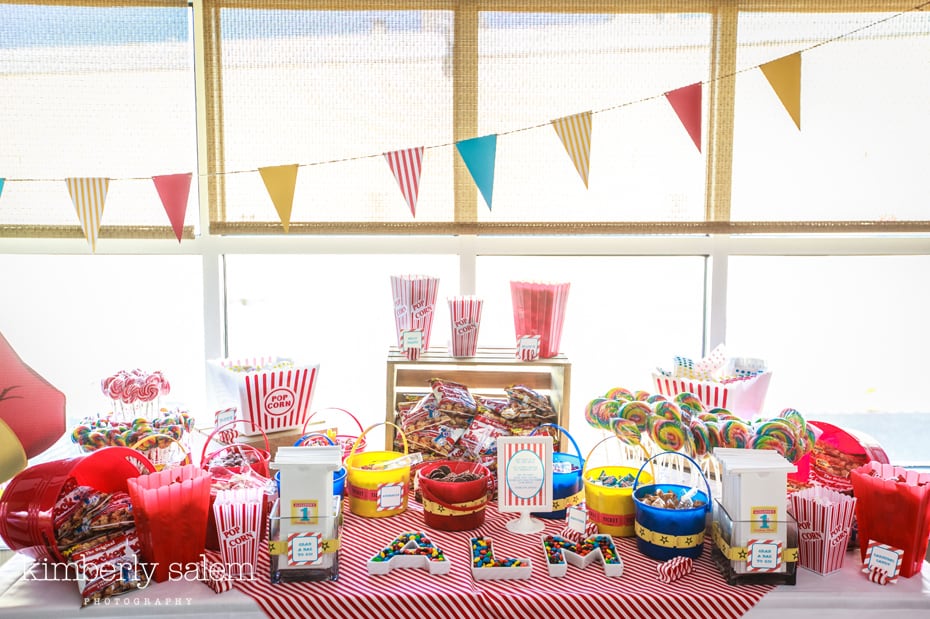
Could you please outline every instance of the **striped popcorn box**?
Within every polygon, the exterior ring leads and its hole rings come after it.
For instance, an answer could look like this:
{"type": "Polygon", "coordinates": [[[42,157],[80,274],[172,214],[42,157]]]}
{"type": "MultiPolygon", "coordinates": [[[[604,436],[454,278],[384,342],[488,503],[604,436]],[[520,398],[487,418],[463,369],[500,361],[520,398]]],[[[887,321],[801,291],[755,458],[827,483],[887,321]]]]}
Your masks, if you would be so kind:
{"type": "Polygon", "coordinates": [[[856,499],[824,487],[813,487],[793,493],[790,498],[792,511],[798,524],[799,538],[799,565],[821,574],[829,574],[842,568],[855,511],[856,499]]]}
{"type": "Polygon", "coordinates": [[[223,563],[211,560],[205,554],[198,569],[198,579],[213,590],[217,594],[232,590],[232,580],[223,563]]]}
{"type": "Polygon", "coordinates": [[[693,570],[693,563],[691,557],[678,556],[667,561],[657,564],[658,579],[666,583],[671,583],[688,574],[693,570]]]}
{"type": "Polygon", "coordinates": [[[390,276],[398,345],[409,360],[418,360],[421,352],[429,348],[439,282],[437,277],[421,275],[398,275],[390,276]],[[411,338],[409,333],[417,333],[419,337],[411,338]],[[417,345],[410,345],[413,341],[417,345]]]}
{"type": "Polygon", "coordinates": [[[241,488],[237,489],[218,491],[214,506],[214,512],[221,557],[227,573],[230,577],[250,579],[254,577],[260,544],[263,500],[265,499],[262,488],[241,488]]]}
{"type": "Polygon", "coordinates": [[[483,299],[473,296],[458,296],[448,298],[452,335],[450,342],[450,354],[454,357],[464,357],[475,356],[477,349],[477,341],[483,303],[483,299]]]}

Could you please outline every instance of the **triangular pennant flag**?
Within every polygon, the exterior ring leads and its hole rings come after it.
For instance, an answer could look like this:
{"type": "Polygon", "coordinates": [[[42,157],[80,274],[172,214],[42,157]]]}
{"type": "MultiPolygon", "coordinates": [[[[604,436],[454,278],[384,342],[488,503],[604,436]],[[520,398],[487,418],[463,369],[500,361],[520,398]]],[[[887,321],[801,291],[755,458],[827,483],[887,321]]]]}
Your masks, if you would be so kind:
{"type": "Polygon", "coordinates": [[[0,196],[2,196],[2,193],[5,182],[5,180],[4,178],[0,178],[0,196]]]}
{"type": "Polygon", "coordinates": [[[495,165],[497,134],[473,138],[455,143],[461,157],[490,210],[492,206],[492,200],[495,165]]]}
{"type": "Polygon", "coordinates": [[[192,176],[192,173],[156,176],[152,178],[165,210],[177,238],[180,244],[182,235],[192,176]]]}
{"type": "Polygon", "coordinates": [[[550,121],[561,140],[566,151],[573,162],[586,187],[588,187],[588,177],[590,161],[590,154],[592,123],[592,113],[588,111],[550,121]]]}
{"type": "Polygon", "coordinates": [[[94,253],[108,189],[109,178],[66,178],[66,183],[86,238],[90,244],[94,253]]]}
{"type": "Polygon", "coordinates": [[[800,131],[800,102],[801,80],[801,53],[797,52],[759,66],[761,70],[800,131]]]}
{"type": "Polygon", "coordinates": [[[285,232],[288,232],[296,181],[298,164],[286,164],[282,165],[259,168],[260,173],[278,214],[285,232]]]}
{"type": "Polygon", "coordinates": [[[693,141],[699,152],[701,152],[702,92],[702,85],[700,82],[665,93],[666,98],[672,106],[693,141]]]}
{"type": "Polygon", "coordinates": [[[418,194],[418,188],[421,170],[421,164],[424,147],[412,148],[383,153],[400,187],[402,193],[409,206],[411,213],[415,217],[415,211],[418,194]]]}

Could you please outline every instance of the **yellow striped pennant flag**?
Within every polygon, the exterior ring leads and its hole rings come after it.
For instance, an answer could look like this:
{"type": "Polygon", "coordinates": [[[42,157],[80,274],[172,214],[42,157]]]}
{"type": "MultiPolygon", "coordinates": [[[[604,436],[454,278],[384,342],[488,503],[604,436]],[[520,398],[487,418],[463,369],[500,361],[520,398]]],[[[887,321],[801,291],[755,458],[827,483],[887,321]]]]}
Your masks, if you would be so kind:
{"type": "Polygon", "coordinates": [[[587,189],[590,161],[590,154],[592,123],[592,112],[588,111],[560,118],[551,121],[554,128],[587,189]]]}
{"type": "Polygon", "coordinates": [[[94,178],[82,177],[84,178],[65,178],[70,195],[83,229],[86,238],[90,244],[94,253],[107,194],[109,179],[100,177],[94,178]]]}

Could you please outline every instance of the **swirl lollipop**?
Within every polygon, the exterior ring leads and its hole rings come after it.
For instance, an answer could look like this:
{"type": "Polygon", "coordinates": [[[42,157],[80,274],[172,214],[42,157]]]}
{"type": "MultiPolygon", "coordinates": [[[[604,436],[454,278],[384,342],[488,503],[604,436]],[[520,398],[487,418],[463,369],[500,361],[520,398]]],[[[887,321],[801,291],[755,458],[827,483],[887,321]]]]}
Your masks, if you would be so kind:
{"type": "Polygon", "coordinates": [[[653,394],[646,398],[646,402],[650,404],[654,404],[660,401],[665,401],[668,399],[664,395],[660,394],[653,394]]]}
{"type": "Polygon", "coordinates": [[[594,413],[596,406],[602,402],[606,401],[606,398],[593,398],[586,406],[584,412],[584,417],[587,423],[592,427],[600,429],[599,423],[594,413]]]}
{"type": "Polygon", "coordinates": [[[791,462],[796,462],[795,457],[800,458],[797,448],[797,428],[792,422],[779,418],[775,418],[758,424],[755,428],[755,435],[752,446],[757,449],[775,449],[791,462]]]}
{"type": "Polygon", "coordinates": [[[708,429],[704,422],[698,419],[692,419],[690,423],[689,428],[694,455],[697,457],[705,456],[712,448],[708,429]]]}
{"type": "Polygon", "coordinates": [[[705,412],[704,404],[701,401],[695,394],[688,392],[680,392],[674,397],[674,401],[682,408],[687,407],[691,409],[692,414],[695,414],[705,412]]]}
{"type": "Polygon", "coordinates": [[[619,412],[626,403],[616,400],[607,399],[594,406],[593,415],[597,423],[598,428],[606,430],[611,430],[612,425],[612,420],[619,416],[619,412]]]}
{"type": "Polygon", "coordinates": [[[644,401],[648,402],[648,398],[650,397],[650,393],[646,391],[642,390],[638,390],[633,393],[634,400],[640,401],[644,401]]]}
{"type": "Polygon", "coordinates": [[[612,428],[615,435],[623,442],[634,447],[641,445],[641,434],[638,427],[635,422],[620,418],[615,418],[612,422],[612,428]]]}
{"type": "Polygon", "coordinates": [[[623,387],[614,387],[607,391],[604,397],[608,399],[616,400],[631,401],[635,400],[633,392],[623,387]]]}
{"type": "Polygon", "coordinates": [[[661,417],[680,423],[683,422],[682,411],[675,403],[668,401],[662,401],[656,403],[654,406],[654,414],[661,417]]]}
{"type": "Polygon", "coordinates": [[[651,439],[661,448],[666,451],[677,451],[681,450],[685,447],[687,440],[684,430],[681,424],[675,421],[659,417],[651,417],[649,430],[651,439]]]}
{"type": "Polygon", "coordinates": [[[640,401],[631,401],[622,405],[618,413],[620,418],[632,421],[636,424],[641,432],[645,432],[648,418],[652,415],[652,409],[647,403],[640,401]]]}
{"type": "Polygon", "coordinates": [[[750,447],[753,439],[753,431],[747,424],[740,420],[734,419],[727,419],[720,424],[720,432],[724,445],[731,448],[745,448],[750,447]]]}

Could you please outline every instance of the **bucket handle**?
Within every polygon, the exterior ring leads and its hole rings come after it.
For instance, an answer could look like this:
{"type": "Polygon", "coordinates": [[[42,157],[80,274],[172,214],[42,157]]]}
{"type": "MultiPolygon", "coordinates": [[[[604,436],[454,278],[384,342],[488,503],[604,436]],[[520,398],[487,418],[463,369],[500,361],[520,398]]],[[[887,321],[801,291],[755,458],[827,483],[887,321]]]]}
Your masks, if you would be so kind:
{"type": "Polygon", "coordinates": [[[385,422],[376,423],[363,430],[354,442],[349,455],[344,459],[347,460],[353,456],[361,441],[370,430],[380,425],[391,426],[399,433],[402,439],[404,448],[403,455],[407,455],[409,451],[407,439],[405,434],[400,427],[393,423],[385,421],[385,422]]]}
{"type": "MultiPolygon", "coordinates": [[[[427,484],[420,484],[419,489],[424,498],[445,508],[453,511],[462,509],[461,507],[448,503],[437,497],[429,490],[427,484]]],[[[483,501],[481,505],[475,507],[482,507],[486,506],[489,499],[490,490],[486,490],[483,496],[483,501]]],[[[482,499],[474,499],[477,501],[481,501],[482,499]]]]}
{"type": "Polygon", "coordinates": [[[705,506],[705,511],[709,511],[712,504],[712,494],[710,485],[699,464],[688,455],[678,452],[661,452],[650,457],[640,468],[637,474],[632,487],[634,495],[638,485],[640,476],[646,464],[659,457],[665,455],[677,455],[686,458],[692,465],[692,471],[696,470],[704,481],[707,491],[708,502],[705,506]]]}
{"type": "Polygon", "coordinates": [[[321,432],[313,432],[304,435],[299,438],[293,445],[297,447],[306,446],[303,442],[313,437],[318,437],[322,438],[327,441],[330,446],[336,445],[330,437],[325,434],[321,432]]]}
{"type": "MultiPolygon", "coordinates": [[[[207,449],[213,438],[219,431],[228,426],[238,423],[249,423],[252,427],[260,432],[264,438],[265,444],[265,451],[270,454],[270,443],[267,435],[261,426],[250,420],[237,418],[215,427],[213,431],[208,436],[203,448],[200,460],[202,466],[206,457],[207,449]]],[[[250,445],[239,443],[234,443],[231,445],[226,445],[223,449],[236,445],[251,447],[250,445]]]]}
{"type": "MultiPolygon", "coordinates": [[[[620,442],[622,445],[626,446],[628,445],[615,436],[607,436],[599,441],[589,452],[587,458],[584,459],[582,466],[582,480],[586,479],[586,474],[589,463],[594,452],[599,446],[607,441],[614,439],[620,442]]],[[[648,462],[650,465],[650,472],[653,476],[655,478],[654,466],[650,462],[651,458],[647,458],[643,465],[644,467],[648,462]]]]}
{"type": "Polygon", "coordinates": [[[185,457],[180,464],[182,466],[192,464],[191,454],[189,449],[180,441],[172,436],[165,434],[149,434],[136,441],[133,445],[129,446],[132,450],[141,451],[140,447],[154,439],[166,439],[177,444],[185,455],[185,457]]]}
{"type": "Polygon", "coordinates": [[[582,459],[582,454],[578,445],[576,442],[566,429],[561,426],[554,423],[545,423],[536,427],[530,434],[531,437],[536,434],[537,430],[546,427],[554,427],[567,437],[574,448],[579,459],[582,459]]]}
{"type": "Polygon", "coordinates": [[[305,433],[308,425],[312,418],[321,411],[332,410],[341,412],[349,416],[358,426],[359,432],[363,431],[363,426],[357,417],[347,410],[339,407],[327,407],[313,412],[306,420],[302,428],[302,433],[305,433]]]}

